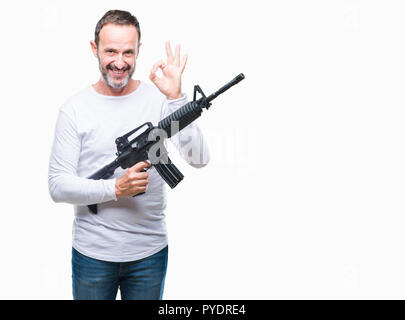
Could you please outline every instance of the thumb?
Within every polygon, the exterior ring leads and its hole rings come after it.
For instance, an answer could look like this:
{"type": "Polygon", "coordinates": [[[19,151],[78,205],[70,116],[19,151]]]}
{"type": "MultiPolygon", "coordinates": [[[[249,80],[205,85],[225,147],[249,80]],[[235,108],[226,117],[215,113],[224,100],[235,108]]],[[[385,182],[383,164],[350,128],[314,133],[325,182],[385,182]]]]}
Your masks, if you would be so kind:
{"type": "Polygon", "coordinates": [[[157,77],[156,72],[155,73],[152,69],[150,72],[150,76],[149,77],[152,82],[155,82],[157,77]]]}
{"type": "Polygon", "coordinates": [[[165,66],[165,64],[163,60],[158,60],[153,66],[150,72],[150,80],[154,82],[159,79],[156,74],[156,73],[159,68],[163,69],[165,66]]]}

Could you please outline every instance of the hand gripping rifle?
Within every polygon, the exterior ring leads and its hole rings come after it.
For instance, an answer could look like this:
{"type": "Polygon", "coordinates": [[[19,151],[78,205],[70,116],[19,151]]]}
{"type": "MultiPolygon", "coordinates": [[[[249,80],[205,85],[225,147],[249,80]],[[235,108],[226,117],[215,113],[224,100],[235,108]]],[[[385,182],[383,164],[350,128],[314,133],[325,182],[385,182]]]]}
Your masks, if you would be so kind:
{"type": "MultiPolygon", "coordinates": [[[[163,138],[169,138],[184,128],[198,118],[201,114],[204,108],[209,109],[212,100],[245,78],[243,74],[241,73],[231,81],[209,96],[207,98],[202,90],[198,85],[194,86],[194,92],[193,101],[189,102],[159,122],[156,128],[149,122],[147,122],[115,140],[117,148],[116,159],[87,178],[95,180],[108,179],[113,175],[115,170],[119,167],[126,169],[141,161],[150,160],[152,166],[154,166],[159,174],[168,185],[173,188],[183,179],[183,175],[171,161],[167,156],[167,152],[163,144],[163,138]],[[129,141],[129,137],[142,128],[146,129],[133,139],[129,141]],[[196,101],[196,96],[197,92],[201,94],[201,98],[196,101]],[[174,133],[172,129],[175,122],[177,126],[174,133]],[[150,151],[158,151],[151,156],[150,151]]],[[[93,213],[97,213],[97,204],[88,205],[89,210],[93,213]]]]}

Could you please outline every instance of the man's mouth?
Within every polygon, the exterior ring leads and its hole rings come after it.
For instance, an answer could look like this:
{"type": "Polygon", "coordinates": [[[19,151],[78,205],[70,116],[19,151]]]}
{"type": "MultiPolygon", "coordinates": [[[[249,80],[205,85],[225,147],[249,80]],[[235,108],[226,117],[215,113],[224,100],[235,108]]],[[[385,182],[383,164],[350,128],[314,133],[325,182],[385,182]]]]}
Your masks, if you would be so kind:
{"type": "Polygon", "coordinates": [[[126,73],[126,70],[118,70],[120,71],[116,70],[110,70],[113,75],[117,76],[121,76],[126,73]]]}
{"type": "Polygon", "coordinates": [[[109,71],[113,74],[111,75],[117,76],[119,77],[124,75],[127,72],[128,68],[125,68],[121,70],[113,68],[114,67],[108,67],[109,71]]]}

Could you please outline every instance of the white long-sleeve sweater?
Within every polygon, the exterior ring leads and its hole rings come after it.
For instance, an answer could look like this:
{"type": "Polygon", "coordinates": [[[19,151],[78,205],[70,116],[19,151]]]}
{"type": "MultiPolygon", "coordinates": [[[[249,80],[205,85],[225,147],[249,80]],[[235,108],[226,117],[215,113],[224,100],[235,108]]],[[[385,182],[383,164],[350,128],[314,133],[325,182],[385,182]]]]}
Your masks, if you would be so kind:
{"type": "MultiPolygon", "coordinates": [[[[130,94],[123,96],[107,96],[97,93],[91,85],[72,97],[60,108],[55,130],[55,135],[50,159],[48,180],[50,194],[54,201],[74,204],[75,219],[73,225],[73,247],[83,254],[96,259],[118,262],[138,260],[154,254],[167,245],[167,235],[164,212],[166,207],[165,183],[154,169],[149,170],[148,187],[145,195],[117,199],[115,195],[115,182],[125,171],[119,167],[115,172],[114,176],[107,180],[93,180],[85,178],[114,160],[116,151],[115,138],[119,137],[146,122],[151,122],[154,126],[162,119],[188,102],[185,96],[176,100],[169,100],[154,86],[141,82],[138,88],[130,94]],[[98,203],[98,214],[91,214],[86,205],[98,203]]],[[[196,167],[204,166],[209,160],[208,148],[200,131],[196,124],[192,123],[170,139],[188,163],[196,167]]]]}

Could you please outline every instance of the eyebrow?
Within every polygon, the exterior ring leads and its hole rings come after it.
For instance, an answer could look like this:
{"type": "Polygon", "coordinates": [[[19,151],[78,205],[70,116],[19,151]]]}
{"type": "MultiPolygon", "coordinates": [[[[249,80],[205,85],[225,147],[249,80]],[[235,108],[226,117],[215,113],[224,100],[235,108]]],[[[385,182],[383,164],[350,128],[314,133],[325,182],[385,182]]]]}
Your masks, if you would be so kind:
{"type": "MultiPolygon", "coordinates": [[[[103,50],[106,52],[110,51],[117,52],[117,50],[113,48],[108,47],[103,50]]],[[[128,49],[123,51],[125,52],[123,53],[133,53],[135,52],[134,49],[128,49]]]]}

